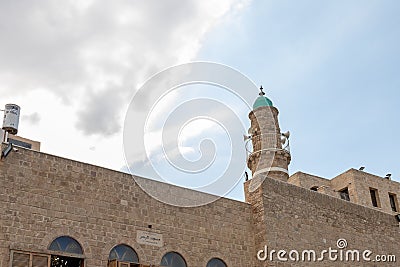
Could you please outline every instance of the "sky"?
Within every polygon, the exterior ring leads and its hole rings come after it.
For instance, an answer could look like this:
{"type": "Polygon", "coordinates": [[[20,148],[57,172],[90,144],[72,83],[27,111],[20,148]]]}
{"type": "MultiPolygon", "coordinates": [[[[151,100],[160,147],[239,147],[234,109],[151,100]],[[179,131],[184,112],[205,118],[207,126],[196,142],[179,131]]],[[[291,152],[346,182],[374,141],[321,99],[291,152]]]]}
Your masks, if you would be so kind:
{"type": "MultiPolygon", "coordinates": [[[[229,66],[243,73],[257,85],[263,85],[268,96],[280,111],[279,118],[281,130],[291,132],[290,142],[292,159],[289,169],[290,174],[301,171],[328,178],[332,178],[350,168],[366,167],[365,171],[381,176],[391,172],[394,180],[400,181],[397,134],[399,130],[400,63],[400,2],[395,0],[331,1],[304,0],[298,1],[253,1],[249,0],[189,1],[22,1],[0,0],[0,106],[12,102],[21,106],[20,136],[40,141],[43,152],[118,170],[127,171],[123,145],[124,119],[131,101],[138,89],[151,77],[169,67],[193,61],[215,62],[229,66]]],[[[197,125],[189,124],[183,131],[181,143],[189,160],[196,160],[199,156],[198,141],[210,135],[219,136],[215,142],[222,140],[226,134],[210,126],[208,121],[200,120],[197,125]]],[[[196,98],[196,90],[190,95],[185,91],[170,95],[169,105],[160,106],[158,114],[189,97],[196,98]]],[[[242,186],[240,181],[228,197],[243,199],[242,186]]],[[[132,172],[146,176],[145,161],[132,172]]],[[[217,148],[228,151],[230,146],[224,140],[217,148]]],[[[222,100],[234,107],[236,103],[229,96],[222,100]]],[[[246,120],[247,112],[240,111],[242,120],[246,120]]],[[[213,99],[220,99],[223,93],[215,93],[213,99]]],[[[220,170],[224,170],[223,164],[227,160],[222,158],[220,170]]]]}

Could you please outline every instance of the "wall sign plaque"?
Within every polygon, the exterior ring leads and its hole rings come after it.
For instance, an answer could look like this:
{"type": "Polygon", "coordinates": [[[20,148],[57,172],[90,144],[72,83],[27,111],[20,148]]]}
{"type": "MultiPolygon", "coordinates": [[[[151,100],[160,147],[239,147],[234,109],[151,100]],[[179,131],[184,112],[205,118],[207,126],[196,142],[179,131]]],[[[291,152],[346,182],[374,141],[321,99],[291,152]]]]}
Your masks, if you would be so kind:
{"type": "Polygon", "coordinates": [[[150,245],[155,246],[162,247],[163,245],[163,239],[162,234],[145,231],[139,230],[137,232],[137,236],[136,241],[140,244],[150,245]]]}

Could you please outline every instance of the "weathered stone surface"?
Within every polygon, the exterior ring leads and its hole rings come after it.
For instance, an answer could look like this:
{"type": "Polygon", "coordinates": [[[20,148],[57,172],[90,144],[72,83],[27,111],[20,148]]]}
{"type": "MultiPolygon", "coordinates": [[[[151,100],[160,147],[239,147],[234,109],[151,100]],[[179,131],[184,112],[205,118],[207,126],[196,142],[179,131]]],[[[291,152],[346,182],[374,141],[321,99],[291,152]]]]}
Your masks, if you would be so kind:
{"type": "Polygon", "coordinates": [[[27,251],[52,253],[46,249],[57,236],[68,235],[79,241],[85,251],[85,266],[107,266],[109,252],[114,246],[122,243],[130,245],[138,253],[140,261],[146,264],[158,265],[163,255],[169,251],[175,251],[183,255],[189,266],[205,266],[212,257],[220,257],[230,266],[246,266],[250,263],[254,263],[254,243],[252,233],[251,206],[246,203],[222,198],[208,205],[192,208],[175,207],[159,202],[143,192],[130,175],[79,162],[25,149],[19,149],[17,153],[12,152],[7,158],[0,162],[0,223],[0,267],[9,267],[10,248],[27,251]],[[149,231],[162,234],[164,244],[162,248],[146,245],[136,243],[137,230],[149,231]]]}

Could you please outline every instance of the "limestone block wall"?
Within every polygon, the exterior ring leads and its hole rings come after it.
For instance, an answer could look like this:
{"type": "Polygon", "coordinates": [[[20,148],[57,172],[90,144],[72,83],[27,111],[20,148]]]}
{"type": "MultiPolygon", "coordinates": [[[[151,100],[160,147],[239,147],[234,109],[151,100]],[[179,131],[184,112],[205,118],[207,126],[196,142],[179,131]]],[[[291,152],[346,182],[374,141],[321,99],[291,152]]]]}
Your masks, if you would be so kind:
{"type": "Polygon", "coordinates": [[[390,205],[389,197],[389,193],[395,196],[398,211],[400,211],[399,203],[397,201],[400,196],[400,183],[393,181],[365,172],[353,169],[351,169],[346,172],[337,178],[332,179],[332,183],[336,183],[336,181],[339,178],[350,181],[354,187],[353,191],[354,191],[355,198],[354,202],[364,206],[373,207],[372,205],[370,191],[371,188],[376,190],[378,201],[378,206],[376,209],[389,213],[393,213],[390,205]]]}
{"type": "Polygon", "coordinates": [[[272,262],[258,260],[257,266],[399,266],[400,254],[400,231],[399,224],[393,215],[313,191],[266,177],[263,184],[263,213],[265,232],[264,240],[257,239],[256,250],[262,250],[266,244],[270,250],[296,250],[300,251],[313,249],[318,253],[329,248],[338,249],[336,242],[340,239],[346,239],[348,246],[342,251],[351,250],[369,250],[373,252],[372,257],[378,254],[393,255],[397,256],[397,262],[382,263],[361,261],[357,262],[334,261],[312,262],[284,262],[276,260],[272,262]]]}
{"type": "Polygon", "coordinates": [[[123,243],[129,245],[137,252],[141,263],[158,265],[163,255],[169,251],[176,251],[182,255],[189,266],[205,266],[211,257],[218,257],[224,260],[228,266],[251,266],[255,264],[251,209],[250,204],[222,198],[208,205],[192,208],[177,207],[162,203],[150,197],[138,187],[133,178],[127,174],[31,150],[19,149],[19,152],[12,152],[0,162],[0,267],[9,267],[10,250],[15,249],[34,252],[51,253],[47,248],[52,241],[59,236],[66,235],[73,237],[81,244],[84,250],[85,266],[94,267],[106,266],[110,250],[116,245],[123,243]],[[143,230],[161,234],[163,238],[163,247],[139,244],[136,240],[137,230],[143,230]]]}
{"type": "Polygon", "coordinates": [[[319,187],[320,186],[331,186],[330,181],[330,180],[324,178],[309,174],[301,172],[296,172],[296,173],[290,176],[288,182],[288,183],[293,184],[297,186],[309,189],[315,186],[319,187]]]}

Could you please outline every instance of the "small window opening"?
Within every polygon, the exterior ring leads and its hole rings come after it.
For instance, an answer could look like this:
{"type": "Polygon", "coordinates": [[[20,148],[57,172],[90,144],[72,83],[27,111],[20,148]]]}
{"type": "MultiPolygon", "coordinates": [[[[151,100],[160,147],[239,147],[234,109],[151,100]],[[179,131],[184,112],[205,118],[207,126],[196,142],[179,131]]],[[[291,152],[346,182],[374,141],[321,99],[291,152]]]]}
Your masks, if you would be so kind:
{"type": "Polygon", "coordinates": [[[397,198],[395,194],[393,194],[389,193],[389,195],[390,205],[393,212],[397,212],[398,211],[397,206],[397,198]]]}
{"type": "Polygon", "coordinates": [[[370,188],[371,201],[373,206],[375,207],[379,207],[379,205],[378,194],[377,189],[370,188]]]}
{"type": "Polygon", "coordinates": [[[350,201],[350,198],[348,189],[347,187],[339,191],[341,199],[348,201],[350,201]]]}

